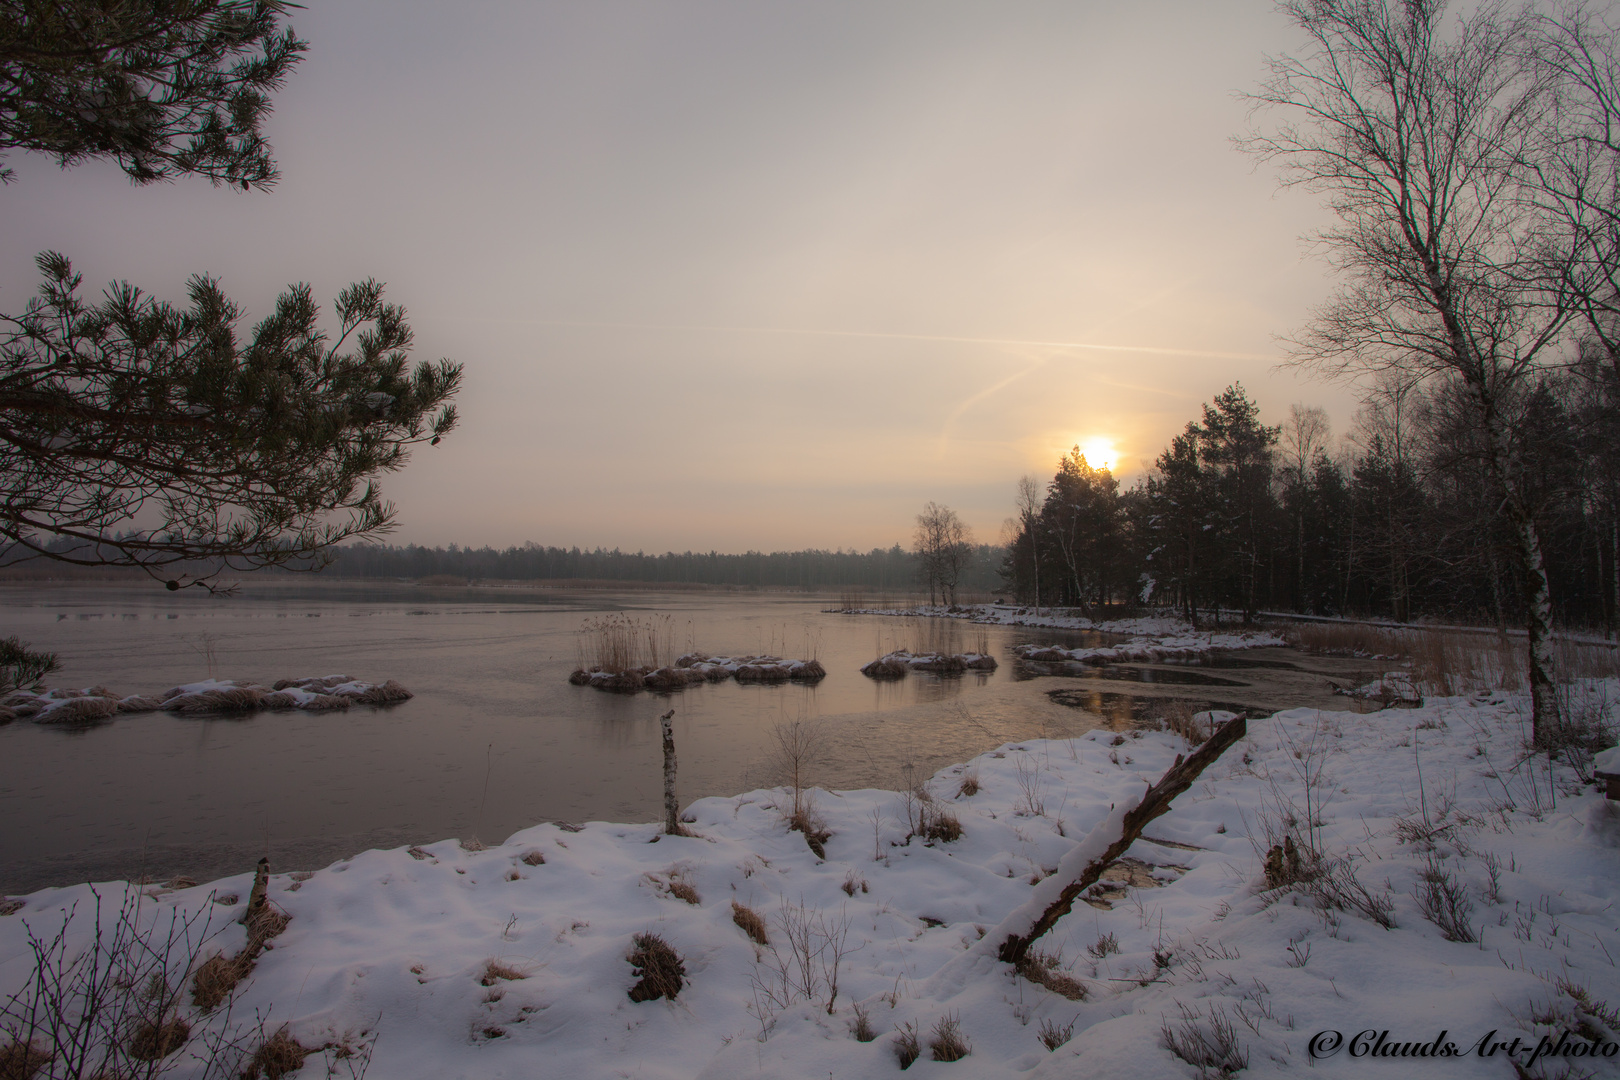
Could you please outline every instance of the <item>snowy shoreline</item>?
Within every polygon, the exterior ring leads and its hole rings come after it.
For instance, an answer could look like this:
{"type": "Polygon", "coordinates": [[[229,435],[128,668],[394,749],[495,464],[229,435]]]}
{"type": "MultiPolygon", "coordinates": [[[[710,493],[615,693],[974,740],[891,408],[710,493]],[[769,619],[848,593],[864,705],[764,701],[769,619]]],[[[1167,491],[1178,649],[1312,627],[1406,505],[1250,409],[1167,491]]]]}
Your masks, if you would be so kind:
{"type": "MultiPolygon", "coordinates": [[[[1166,1045],[1229,1028],[1251,1075],[1282,1075],[1306,1067],[1336,1032],[1387,1031],[1396,1042],[1454,1040],[1463,1053],[1424,1061],[1424,1076],[1479,1076],[1473,1040],[1524,1038],[1521,1065],[1540,1036],[1612,1040],[1620,991],[1620,821],[1569,763],[1521,760],[1529,713],[1522,697],[1497,693],[1359,715],[1292,709],[1260,721],[1134,845],[1112,881],[1036,946],[1087,993],[1079,1002],[1017,975],[984,951],[996,928],[1115,806],[1140,794],[1188,746],[1169,731],[1095,732],[1073,739],[1013,743],[937,773],[927,784],[935,805],[961,823],[959,840],[905,839],[918,802],[893,791],[815,792],[815,811],[830,832],[823,861],[783,821],[792,795],[774,788],[694,802],[684,813],[694,837],[660,836],[656,824],[537,825],[485,850],[452,841],[360,854],[314,873],[273,875],[268,897],[291,918],[239,988],[232,1016],[264,1015],[306,1046],[374,1041],[376,1077],[534,1075],[683,1077],[896,1076],[896,1030],[912,1024],[923,1044],[910,1075],[1121,1075],[1185,1078],[1197,1072],[1166,1045]],[[1388,904],[1391,930],[1354,907],[1325,906],[1311,886],[1267,888],[1264,853],[1295,810],[1299,838],[1353,869],[1368,895],[1388,904]],[[683,959],[686,983],[676,1000],[630,1001],[632,938],[660,935],[683,959]],[[841,934],[836,995],[829,1004],[828,970],[794,965],[787,932],[806,927],[824,943],[841,934]],[[972,1053],[957,1065],[930,1061],[929,1032],[955,1017],[972,1053]],[[1479,941],[1451,940],[1425,913],[1440,882],[1456,890],[1451,912],[1479,941]],[[756,945],[734,919],[734,902],[760,914],[776,952],[756,945]],[[871,1043],[853,1037],[858,1005],[877,1035],[871,1043]],[[1072,1025],[1068,1041],[1048,1052],[1040,1036],[1072,1025]]],[[[71,943],[89,942],[90,885],[36,891],[0,922],[0,996],[22,987],[32,969],[25,927],[49,937],[76,905],[71,943]]],[[[246,874],[197,887],[143,890],[142,925],[167,925],[172,913],[206,912],[218,934],[199,956],[243,949],[247,931],[235,922],[251,884],[246,874]]],[[[1334,1075],[1361,1075],[1347,1048],[1317,1062],[1334,1075]]],[[[1620,682],[1584,686],[1596,708],[1620,700],[1620,682]]],[[[184,1011],[197,1034],[226,1021],[194,1009],[184,1011]]],[[[107,909],[134,885],[99,885],[107,909]]],[[[323,1075],[315,1056],[300,1075],[323,1075]]]]}

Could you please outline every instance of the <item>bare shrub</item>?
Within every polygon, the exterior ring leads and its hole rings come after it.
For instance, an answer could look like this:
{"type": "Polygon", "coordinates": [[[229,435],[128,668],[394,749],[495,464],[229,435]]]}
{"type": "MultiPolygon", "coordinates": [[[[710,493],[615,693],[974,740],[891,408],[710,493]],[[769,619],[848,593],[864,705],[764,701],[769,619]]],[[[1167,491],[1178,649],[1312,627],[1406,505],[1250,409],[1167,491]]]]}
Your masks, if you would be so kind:
{"type": "Polygon", "coordinates": [[[833,919],[801,902],[784,902],[774,917],[775,933],[759,955],[750,979],[756,1012],[764,1026],[774,1014],[800,1000],[806,1000],[822,1004],[829,1015],[833,1012],[838,993],[842,959],[848,952],[848,935],[852,920],[845,913],[833,919]]]}
{"type": "Polygon", "coordinates": [[[639,981],[628,991],[630,1000],[638,1003],[664,997],[674,1001],[684,985],[685,965],[673,948],[657,934],[643,933],[634,936],[632,949],[626,957],[639,981]]]}
{"type": "Polygon", "coordinates": [[[961,1032],[959,1018],[953,1014],[948,1014],[939,1019],[933,1029],[933,1036],[929,1042],[933,1060],[943,1062],[951,1062],[960,1060],[971,1053],[971,1044],[961,1032]]]}
{"type": "Polygon", "coordinates": [[[1060,1026],[1050,1019],[1043,1019],[1040,1026],[1039,1037],[1043,1045],[1050,1051],[1054,1051],[1069,1041],[1072,1037],[1075,1021],[1071,1020],[1069,1024],[1060,1026]]]}
{"type": "Polygon", "coordinates": [[[1476,943],[1479,935],[1470,920],[1474,908],[1467,888],[1456,875],[1442,866],[1440,860],[1431,852],[1426,861],[1426,866],[1413,892],[1423,916],[1433,923],[1450,942],[1476,943]]]}
{"type": "Polygon", "coordinates": [[[1331,857],[1315,861],[1310,873],[1301,880],[1302,890],[1323,907],[1354,911],[1387,930],[1395,929],[1393,891],[1387,884],[1382,891],[1374,891],[1361,881],[1353,859],[1342,857],[1331,857]]]}
{"type": "MultiPolygon", "coordinates": [[[[117,1077],[156,1076],[180,1062],[174,1055],[189,1041],[192,1026],[180,1017],[185,974],[212,933],[208,913],[170,909],[167,922],[144,926],[141,916],[142,893],[128,888],[115,910],[107,910],[100,893],[92,889],[94,930],[88,945],[76,951],[69,946],[73,924],[80,916],[76,905],[63,914],[59,928],[47,938],[28,926],[25,932],[34,967],[27,983],[0,1002],[0,1076],[28,1077],[48,1064],[54,1077],[117,1077]]],[[[218,1040],[206,1050],[193,1051],[186,1060],[202,1062],[204,1076],[230,1067],[217,1059],[218,1040]]]]}
{"type": "Polygon", "coordinates": [[[783,719],[773,724],[770,734],[773,747],[773,766],[783,782],[789,787],[792,801],[788,816],[790,820],[803,819],[808,816],[810,809],[806,802],[805,789],[808,785],[808,775],[821,758],[824,747],[824,728],[818,721],[801,716],[791,720],[783,719]]]}
{"type": "Polygon", "coordinates": [[[1042,792],[1043,784],[1037,764],[1026,756],[1021,756],[1015,762],[1016,778],[1020,793],[1019,809],[1014,812],[1027,816],[1044,816],[1045,810],[1042,792]]]}
{"type": "Polygon", "coordinates": [[[758,945],[769,946],[769,940],[765,921],[756,911],[734,899],[731,903],[733,922],[758,945]]]}
{"type": "Polygon", "coordinates": [[[1200,1010],[1177,1001],[1181,1019],[1173,1023],[1167,1019],[1161,1027],[1161,1045],[1177,1057],[1196,1068],[1201,1079],[1211,1076],[1226,1078],[1248,1067],[1248,1052],[1238,1041],[1234,1026],[1220,1006],[1213,1006],[1207,1019],[1200,1010]]]}
{"type": "Polygon", "coordinates": [[[920,1042],[915,1022],[909,1022],[897,1028],[898,1034],[893,1047],[901,1069],[906,1071],[920,1056],[920,1042]]]}

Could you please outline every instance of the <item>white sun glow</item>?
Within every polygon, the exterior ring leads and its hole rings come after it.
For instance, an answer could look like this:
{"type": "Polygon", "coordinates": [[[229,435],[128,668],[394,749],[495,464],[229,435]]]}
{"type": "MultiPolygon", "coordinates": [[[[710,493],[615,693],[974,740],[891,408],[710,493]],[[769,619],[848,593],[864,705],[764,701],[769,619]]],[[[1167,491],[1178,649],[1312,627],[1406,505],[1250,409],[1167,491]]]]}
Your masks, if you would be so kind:
{"type": "Polygon", "coordinates": [[[1110,439],[1100,436],[1091,436],[1078,440],[1078,445],[1087,462],[1091,467],[1113,469],[1118,459],[1116,448],[1110,439]]]}

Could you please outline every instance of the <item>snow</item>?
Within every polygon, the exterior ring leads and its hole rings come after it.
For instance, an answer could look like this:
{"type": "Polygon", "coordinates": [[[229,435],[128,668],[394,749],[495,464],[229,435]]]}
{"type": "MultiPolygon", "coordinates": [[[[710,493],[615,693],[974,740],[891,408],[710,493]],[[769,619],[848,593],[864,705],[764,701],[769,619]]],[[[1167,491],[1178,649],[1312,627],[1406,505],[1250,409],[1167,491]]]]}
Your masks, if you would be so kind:
{"type": "Polygon", "coordinates": [[[39,724],[68,724],[100,721],[118,713],[147,712],[163,710],[187,713],[243,712],[261,709],[342,710],[354,704],[384,705],[411,698],[411,693],[392,679],[375,685],[344,675],[328,675],[277,681],[271,688],[250,682],[209,679],[173,687],[159,695],[120,695],[103,687],[17,690],[0,700],[0,722],[29,717],[39,724]]]}
{"type": "MultiPolygon", "coordinates": [[[[1614,808],[1563,763],[1525,758],[1529,708],[1524,697],[1497,692],[1360,715],[1295,709],[1258,721],[1128,852],[1151,870],[1104,909],[1081,903],[1036,945],[1089,991],[1076,1002],[1016,975],[994,957],[999,941],[1028,920],[1188,745],[1172,733],[1092,731],[1078,738],[1008,744],[929,780],[933,805],[960,819],[961,839],[929,845],[905,835],[918,808],[893,791],[811,792],[829,835],[824,861],[783,820],[792,795],[778,788],[696,801],[685,812],[691,837],[661,836],[655,824],[536,825],[487,850],[447,840],[417,848],[367,851],[311,874],[275,874],[269,899],[292,918],[242,985],[231,1016],[284,1024],[304,1045],[375,1039],[371,1076],[386,1077],[894,1077],[896,1028],[914,1024],[924,1045],[910,1076],[1125,1076],[1187,1080],[1198,1071],[1165,1048],[1165,1038],[1229,1022],[1251,1077],[1297,1075],[1341,1033],[1341,1047],[1321,1064],[1345,1076],[1369,1074],[1348,1047],[1373,1042],[1455,1044],[1459,1055],[1423,1061],[1423,1077],[1510,1075],[1504,1047],[1485,1065],[1481,1054],[1519,1037],[1516,1060],[1527,1067],[1539,1037],[1606,1040],[1612,1056],[1571,1062],[1601,1076],[1616,1070],[1613,1006],[1620,1004],[1620,825],[1614,808]],[[1265,849],[1292,814],[1298,839],[1351,867],[1369,893],[1392,904],[1393,928],[1264,880],[1265,849]],[[676,1000],[629,1001],[631,937],[658,933],[682,956],[688,981],[676,1000]],[[1440,883],[1459,885],[1475,942],[1447,939],[1419,902],[1440,883]],[[973,1052],[955,1065],[930,1061],[929,1032],[944,1017],[958,1017],[973,1052]],[[778,953],[756,947],[733,920],[733,900],[763,915],[778,953]],[[820,950],[806,973],[788,949],[789,927],[820,950]],[[1040,1042],[1042,1025],[1073,1026],[1072,1039],[1052,1052],[1040,1042]],[[851,1036],[858,1005],[878,1034],[872,1043],[851,1036]],[[522,978],[487,978],[491,959],[522,978]],[[827,1003],[834,951],[838,994],[827,1003]]],[[[0,997],[22,986],[32,970],[25,934],[53,935],[75,904],[74,944],[89,942],[92,887],[84,885],[36,892],[0,922],[0,997]]],[[[218,933],[208,949],[240,950],[250,873],[193,888],[145,888],[142,923],[167,927],[172,913],[208,912],[218,933]]],[[[133,885],[97,885],[108,911],[133,885]]],[[[1620,702],[1620,682],[1598,688],[1620,702]]],[[[301,1075],[323,1076],[317,1056],[301,1075]]],[[[1543,1056],[1532,1074],[1561,1065],[1543,1056]]]]}
{"type": "Polygon", "coordinates": [[[1218,650],[1231,650],[1284,645],[1284,641],[1269,633],[1256,632],[1252,633],[1183,633],[1136,640],[1115,646],[1067,649],[1058,646],[1022,645],[1014,646],[1015,653],[1023,659],[1042,662],[1080,662],[1094,664],[1123,663],[1153,663],[1188,660],[1206,656],[1218,650]]]}
{"type": "Polygon", "coordinates": [[[706,682],[717,682],[732,678],[741,683],[780,683],[788,681],[815,682],[825,677],[826,671],[818,660],[786,659],[774,655],[714,656],[701,653],[690,653],[677,658],[673,664],[655,668],[641,667],[618,670],[594,666],[590,669],[578,668],[570,676],[570,683],[613,692],[637,692],[643,689],[668,691],[706,682]]]}
{"type": "Polygon", "coordinates": [[[993,656],[976,652],[955,654],[935,652],[915,653],[903,649],[888,653],[861,667],[861,673],[876,678],[890,678],[902,676],[911,670],[925,671],[943,674],[960,674],[968,670],[993,671],[999,665],[993,656]]]}

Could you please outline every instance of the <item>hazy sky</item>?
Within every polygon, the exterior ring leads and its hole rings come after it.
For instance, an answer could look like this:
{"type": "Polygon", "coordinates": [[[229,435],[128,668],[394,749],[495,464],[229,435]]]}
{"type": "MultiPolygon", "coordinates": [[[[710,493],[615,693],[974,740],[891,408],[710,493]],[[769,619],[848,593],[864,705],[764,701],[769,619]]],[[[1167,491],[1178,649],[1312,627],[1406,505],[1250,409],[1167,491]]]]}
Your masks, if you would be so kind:
{"type": "Polygon", "coordinates": [[[1048,479],[1069,445],[1112,443],[1116,472],[1132,483],[1205,400],[1240,379],[1273,424],[1297,401],[1327,405],[1340,432],[1354,407],[1349,392],[1279,369],[1278,342],[1327,294],[1327,270],[1299,241],[1321,221],[1313,196],[1277,191],[1273,174],[1232,149],[1265,56],[1294,46],[1293,32],[1267,0],[1011,3],[412,3],[315,0],[291,21],[312,48],[277,100],[269,130],[283,178],[271,194],[214,189],[200,179],[135,189],[107,162],[61,172],[45,158],[12,155],[20,179],[7,188],[0,304],[14,310],[34,288],[32,254],[47,247],[67,253],[96,289],[117,278],[177,301],[190,273],[212,273],[254,318],[291,282],[307,280],[325,305],[348,281],[375,276],[410,313],[421,359],[448,356],[466,363],[461,428],[382,485],[402,511],[395,542],[612,546],[646,550],[859,547],[905,542],[925,500],[953,505],[985,540],[996,541],[1020,474],[1048,479]]]}

